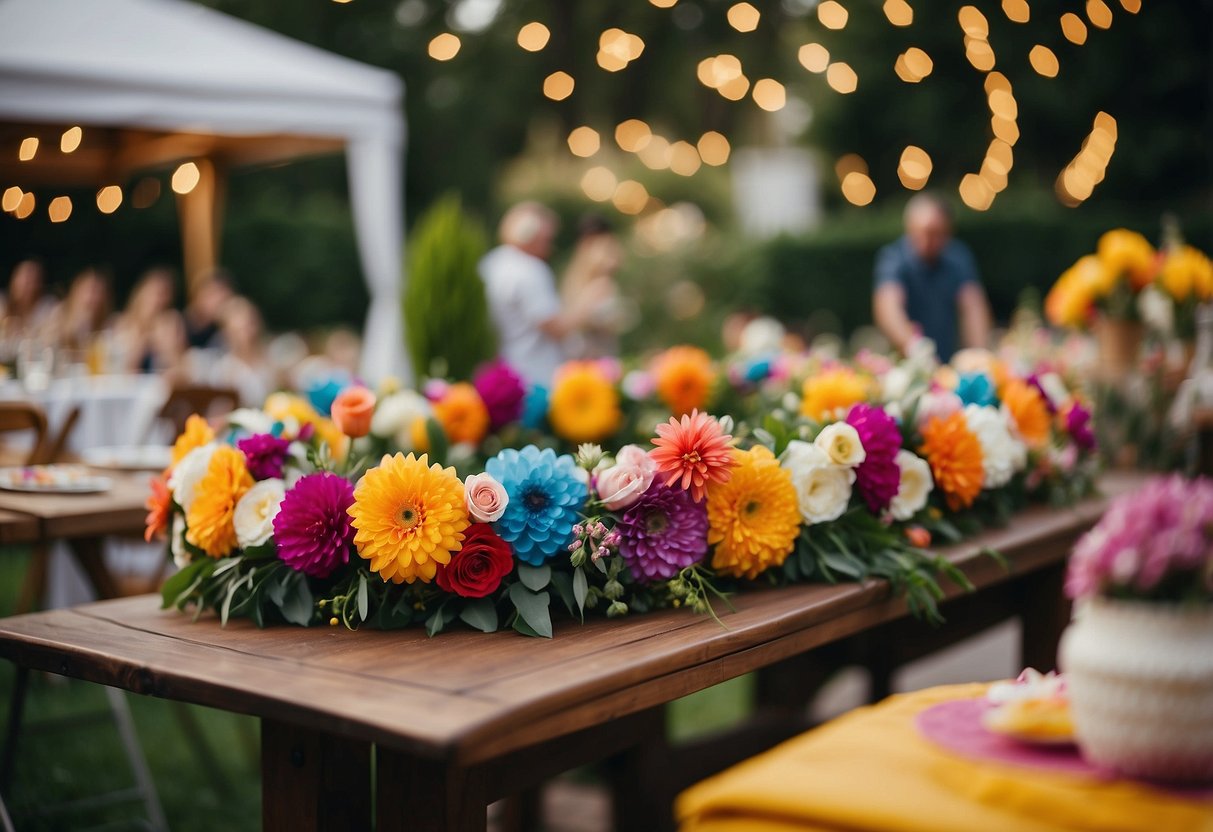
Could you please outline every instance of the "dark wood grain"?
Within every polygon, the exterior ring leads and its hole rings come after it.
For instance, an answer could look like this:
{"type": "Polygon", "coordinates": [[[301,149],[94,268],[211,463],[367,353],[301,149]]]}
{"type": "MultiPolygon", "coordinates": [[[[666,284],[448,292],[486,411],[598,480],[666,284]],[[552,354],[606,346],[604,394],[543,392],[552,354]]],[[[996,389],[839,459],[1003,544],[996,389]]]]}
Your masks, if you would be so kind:
{"type": "Polygon", "coordinates": [[[12,511],[0,509],[0,545],[11,545],[36,542],[39,538],[40,526],[37,518],[30,515],[12,511]]]}
{"type": "Polygon", "coordinates": [[[263,832],[364,832],[371,828],[370,810],[372,786],[370,745],[264,718],[261,735],[262,804],[263,832]]]}

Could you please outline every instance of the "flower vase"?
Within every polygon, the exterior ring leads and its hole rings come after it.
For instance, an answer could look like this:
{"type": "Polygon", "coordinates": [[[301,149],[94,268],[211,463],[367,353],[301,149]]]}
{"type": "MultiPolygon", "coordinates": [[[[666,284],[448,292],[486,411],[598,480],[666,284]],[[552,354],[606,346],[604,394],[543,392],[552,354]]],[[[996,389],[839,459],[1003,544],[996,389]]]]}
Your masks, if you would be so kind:
{"type": "Polygon", "coordinates": [[[1142,342],[1144,338],[1144,326],[1138,321],[1101,317],[1096,320],[1094,328],[1099,350],[1099,375],[1103,382],[1118,386],[1136,368],[1142,342]]]}
{"type": "Polygon", "coordinates": [[[1094,598],[1077,610],[1076,617],[1061,639],[1059,662],[1067,677],[1077,743],[1087,761],[1129,776],[1179,782],[1213,781],[1213,605],[1194,606],[1094,598]]]}

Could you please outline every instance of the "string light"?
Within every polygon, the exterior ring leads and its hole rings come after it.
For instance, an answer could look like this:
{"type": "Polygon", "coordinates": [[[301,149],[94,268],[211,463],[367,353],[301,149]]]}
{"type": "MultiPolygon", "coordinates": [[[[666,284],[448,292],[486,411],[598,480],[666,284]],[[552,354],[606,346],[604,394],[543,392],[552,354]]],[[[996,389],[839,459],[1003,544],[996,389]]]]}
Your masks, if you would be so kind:
{"type": "Polygon", "coordinates": [[[631,34],[617,28],[606,29],[600,36],[597,60],[600,67],[609,71],[618,71],[626,67],[628,63],[639,58],[645,47],[643,40],[637,35],[631,34]]]}
{"type": "Polygon", "coordinates": [[[48,214],[49,218],[52,223],[60,223],[66,221],[70,216],[72,212],[72,202],[69,196],[60,196],[53,199],[48,206],[48,214]]]}
{"type": "Polygon", "coordinates": [[[629,119],[617,125],[615,132],[615,141],[622,150],[635,153],[643,149],[652,137],[651,129],[647,123],[638,119],[629,119]]]}
{"type": "Polygon", "coordinates": [[[719,86],[717,89],[720,94],[727,99],[733,101],[739,101],[744,98],[751,84],[744,74],[739,76],[719,86]]]}
{"type": "Polygon", "coordinates": [[[987,164],[995,171],[1005,176],[1011,171],[1013,164],[1013,150],[1011,145],[1000,139],[996,138],[988,146],[983,166],[987,164]]]}
{"type": "Polygon", "coordinates": [[[847,10],[836,0],[825,0],[818,5],[817,12],[819,21],[826,29],[839,30],[845,28],[849,15],[847,10]]]}
{"type": "Polygon", "coordinates": [[[697,150],[703,162],[711,166],[720,166],[727,163],[731,150],[730,145],[726,137],[717,131],[708,131],[701,136],[697,143],[697,150]]]}
{"type": "Polygon", "coordinates": [[[16,210],[24,194],[21,188],[16,186],[9,186],[0,197],[0,210],[7,212],[12,212],[16,210]]]}
{"type": "Polygon", "coordinates": [[[826,73],[827,83],[832,89],[841,94],[851,94],[857,89],[858,77],[854,70],[845,62],[830,63],[826,73]]]}
{"type": "Polygon", "coordinates": [[[851,153],[843,156],[838,159],[835,164],[835,173],[840,182],[850,173],[857,172],[867,175],[869,171],[868,165],[865,160],[857,154],[851,153]]]}
{"type": "Polygon", "coordinates": [[[520,28],[517,38],[518,45],[526,51],[537,52],[545,48],[550,39],[550,31],[547,26],[540,22],[534,21],[526,24],[520,28]]]}
{"type": "Polygon", "coordinates": [[[1009,145],[1014,146],[1017,142],[1020,136],[1020,132],[1016,121],[1012,119],[1007,119],[996,115],[991,118],[991,129],[995,136],[1009,145]]]}
{"type": "Polygon", "coordinates": [[[637,155],[645,166],[653,170],[663,170],[671,168],[672,155],[670,142],[662,136],[654,134],[637,155]]]}
{"type": "Polygon", "coordinates": [[[974,210],[981,211],[987,210],[993,202],[995,193],[988,183],[978,175],[969,173],[963,177],[958,189],[961,198],[965,205],[974,210]]]}
{"type": "Polygon", "coordinates": [[[576,156],[585,158],[593,156],[599,151],[601,142],[598,132],[587,126],[580,126],[571,131],[567,139],[567,143],[571,152],[576,156]]]}
{"type": "Polygon", "coordinates": [[[825,72],[829,64],[830,55],[828,49],[819,43],[812,42],[802,45],[798,52],[798,59],[802,66],[810,72],[817,73],[825,72]]]}
{"type": "Polygon", "coordinates": [[[1009,94],[1012,93],[1012,88],[1008,79],[1000,72],[994,71],[987,74],[983,87],[987,97],[995,90],[1003,90],[1009,94]]]}
{"type": "Polygon", "coordinates": [[[1018,113],[1016,100],[1011,92],[1001,89],[995,89],[989,93],[988,100],[989,108],[994,115],[1003,119],[1012,121],[1016,119],[1018,113]]]}
{"type": "Polygon", "coordinates": [[[620,212],[631,215],[635,215],[641,213],[647,205],[649,200],[649,194],[642,184],[634,180],[624,180],[617,185],[611,201],[620,212]]]}
{"type": "Polygon", "coordinates": [[[900,157],[897,171],[899,179],[905,188],[912,190],[920,190],[926,185],[933,168],[932,161],[926,151],[919,147],[911,145],[905,148],[900,157]]]}
{"type": "Polygon", "coordinates": [[[583,191],[589,199],[598,202],[604,202],[610,200],[614,194],[617,186],[615,174],[607,168],[602,166],[595,166],[586,171],[581,180],[581,186],[583,191]]]}
{"type": "Polygon", "coordinates": [[[67,130],[61,135],[60,144],[60,149],[62,153],[69,154],[73,152],[79,147],[82,142],[83,132],[82,128],[78,126],[73,126],[67,130]]]}
{"type": "Polygon", "coordinates": [[[1061,16],[1060,21],[1063,34],[1066,39],[1075,44],[1081,46],[1086,42],[1088,34],[1087,28],[1085,24],[1076,14],[1067,12],[1061,16]]]}
{"type": "Polygon", "coordinates": [[[844,197],[848,202],[860,207],[869,205],[874,199],[876,192],[875,185],[869,176],[865,173],[857,171],[852,171],[843,178],[841,184],[841,190],[844,197]]]}
{"type": "Polygon", "coordinates": [[[461,39],[452,33],[441,33],[433,38],[428,45],[427,51],[430,58],[439,61],[447,61],[453,59],[461,49],[461,39]]]}
{"type": "Polygon", "coordinates": [[[39,146],[39,139],[36,137],[28,137],[23,140],[18,151],[18,157],[19,161],[31,161],[35,156],[39,146]]]}
{"type": "Polygon", "coordinates": [[[958,21],[965,34],[971,38],[983,40],[987,39],[989,34],[988,19],[974,6],[968,5],[961,8],[958,13],[958,21]]]}
{"type": "Polygon", "coordinates": [[[754,85],[752,95],[756,104],[762,109],[769,112],[774,112],[782,109],[786,103],[786,91],[783,85],[773,79],[766,78],[758,80],[754,85]]]}
{"type": "Polygon", "coordinates": [[[669,148],[670,158],[670,171],[682,176],[692,176],[700,169],[701,160],[696,147],[687,142],[682,140],[672,143],[669,148]]]}
{"type": "Polygon", "coordinates": [[[995,55],[988,41],[974,37],[965,36],[966,57],[974,68],[985,73],[992,70],[995,65],[995,55]]]}
{"type": "Polygon", "coordinates": [[[1026,0],[1002,0],[1002,8],[1005,15],[1010,21],[1017,23],[1027,23],[1030,18],[1030,8],[1026,0]]]}
{"type": "Polygon", "coordinates": [[[1112,14],[1111,10],[1103,0],[1086,0],[1086,4],[1085,8],[1087,16],[1093,26],[1100,29],[1109,29],[1112,23],[1112,14]]]}
{"type": "Polygon", "coordinates": [[[171,179],[171,186],[174,192],[181,195],[186,195],[193,191],[201,179],[201,175],[198,165],[193,162],[188,162],[179,166],[174,172],[171,179]]]}
{"type": "Polygon", "coordinates": [[[1074,207],[1089,198],[1098,184],[1103,181],[1107,167],[1114,152],[1118,133],[1115,118],[1102,111],[1095,116],[1091,132],[1084,140],[1080,151],[1060,173],[1055,183],[1055,192],[1064,205],[1074,207]]]}
{"type": "Polygon", "coordinates": [[[543,86],[543,92],[546,97],[555,101],[560,101],[569,97],[574,90],[575,82],[572,76],[563,71],[556,71],[546,77],[543,86]]]}
{"type": "Polygon", "coordinates": [[[1029,60],[1032,67],[1039,75],[1049,78],[1055,78],[1059,71],[1059,62],[1054,52],[1046,46],[1038,44],[1032,48],[1029,54],[1029,60]]]}
{"type": "Polygon", "coordinates": [[[648,0],[651,4],[659,8],[672,8],[679,0],[648,0]]]}
{"type": "Polygon", "coordinates": [[[911,25],[913,21],[913,9],[906,0],[885,0],[882,8],[886,17],[891,24],[898,27],[906,27],[911,25]]]}
{"type": "Polygon", "coordinates": [[[31,192],[25,192],[14,212],[14,216],[18,219],[23,220],[29,217],[33,212],[35,208],[35,195],[31,192]]]}
{"type": "Polygon", "coordinates": [[[111,214],[115,212],[121,204],[123,200],[123,193],[121,187],[116,185],[111,185],[102,188],[97,192],[96,199],[96,203],[99,211],[104,214],[111,214]]]}
{"type": "Polygon", "coordinates": [[[748,2],[739,2],[730,7],[727,12],[727,19],[730,25],[739,32],[746,33],[754,31],[758,26],[761,15],[757,8],[748,2]]]}
{"type": "Polygon", "coordinates": [[[912,47],[900,55],[895,63],[895,71],[902,80],[911,83],[917,83],[932,73],[933,69],[933,61],[925,51],[917,47],[912,47]]]}
{"type": "Polygon", "coordinates": [[[1125,11],[1131,14],[1137,14],[1141,8],[1141,0],[1120,0],[1121,5],[1125,11]]]}

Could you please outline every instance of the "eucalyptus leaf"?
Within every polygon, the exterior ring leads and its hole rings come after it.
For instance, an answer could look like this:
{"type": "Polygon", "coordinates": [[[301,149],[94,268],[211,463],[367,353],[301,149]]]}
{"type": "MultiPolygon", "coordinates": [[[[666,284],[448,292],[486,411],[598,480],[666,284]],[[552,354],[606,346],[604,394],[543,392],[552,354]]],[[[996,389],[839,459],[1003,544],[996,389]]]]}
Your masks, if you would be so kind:
{"type": "Polygon", "coordinates": [[[168,578],[161,587],[162,603],[162,608],[166,609],[179,603],[185,598],[194,587],[195,582],[199,582],[212,574],[216,561],[208,558],[204,560],[197,560],[189,564],[168,578]]]}
{"type": "Polygon", "coordinates": [[[524,619],[520,616],[516,616],[512,625],[513,629],[523,635],[531,637],[543,637],[526,623],[524,619]]]}
{"type": "Polygon", "coordinates": [[[543,591],[549,584],[552,571],[550,566],[544,565],[536,567],[523,563],[519,563],[517,568],[520,581],[529,589],[535,592],[543,591]]]}
{"type": "Polygon", "coordinates": [[[476,629],[486,633],[494,632],[498,627],[498,615],[494,604],[490,598],[481,598],[467,602],[459,613],[459,617],[463,622],[476,629]]]}
{"type": "Polygon", "coordinates": [[[314,612],[314,600],[306,578],[302,573],[294,573],[294,578],[287,590],[284,602],[279,607],[285,619],[290,623],[306,626],[310,623],[314,612]]]}
{"type": "Polygon", "coordinates": [[[357,606],[360,621],[366,621],[368,615],[369,601],[369,593],[366,573],[360,571],[359,576],[359,582],[357,594],[357,606]]]}
{"type": "Polygon", "coordinates": [[[539,593],[533,592],[520,583],[510,585],[509,596],[522,619],[541,637],[552,638],[552,627],[549,610],[550,598],[546,593],[539,593]]]}
{"type": "Polygon", "coordinates": [[[570,615],[576,614],[577,610],[573,589],[573,579],[567,572],[553,571],[550,586],[556,591],[567,610],[570,615]]]}
{"type": "Polygon", "coordinates": [[[575,569],[573,576],[573,590],[574,596],[579,613],[584,621],[584,613],[585,603],[588,592],[588,581],[584,567],[579,567],[575,569]]]}
{"type": "Polygon", "coordinates": [[[426,627],[427,635],[432,637],[443,631],[447,625],[455,618],[457,614],[455,610],[451,608],[448,602],[443,602],[426,621],[426,627]]]}

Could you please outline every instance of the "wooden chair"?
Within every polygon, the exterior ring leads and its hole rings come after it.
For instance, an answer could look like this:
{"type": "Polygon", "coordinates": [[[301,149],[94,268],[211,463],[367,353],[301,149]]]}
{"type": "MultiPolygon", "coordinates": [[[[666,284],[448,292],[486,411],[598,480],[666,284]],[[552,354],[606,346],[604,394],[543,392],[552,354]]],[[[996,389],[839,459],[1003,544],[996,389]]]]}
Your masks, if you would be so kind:
{"type": "Polygon", "coordinates": [[[239,407],[239,394],[235,389],[228,387],[198,386],[180,386],[172,389],[168,398],[158,414],[157,421],[161,423],[167,423],[172,427],[174,437],[182,432],[189,417],[194,414],[199,414],[207,418],[227,413],[239,407]]]}
{"type": "Polygon", "coordinates": [[[35,464],[39,462],[47,439],[47,421],[45,413],[40,406],[26,402],[1,402],[0,407],[0,434],[28,434],[32,432],[32,442],[27,451],[23,446],[19,449],[6,449],[0,456],[5,464],[22,465],[35,464]]]}

